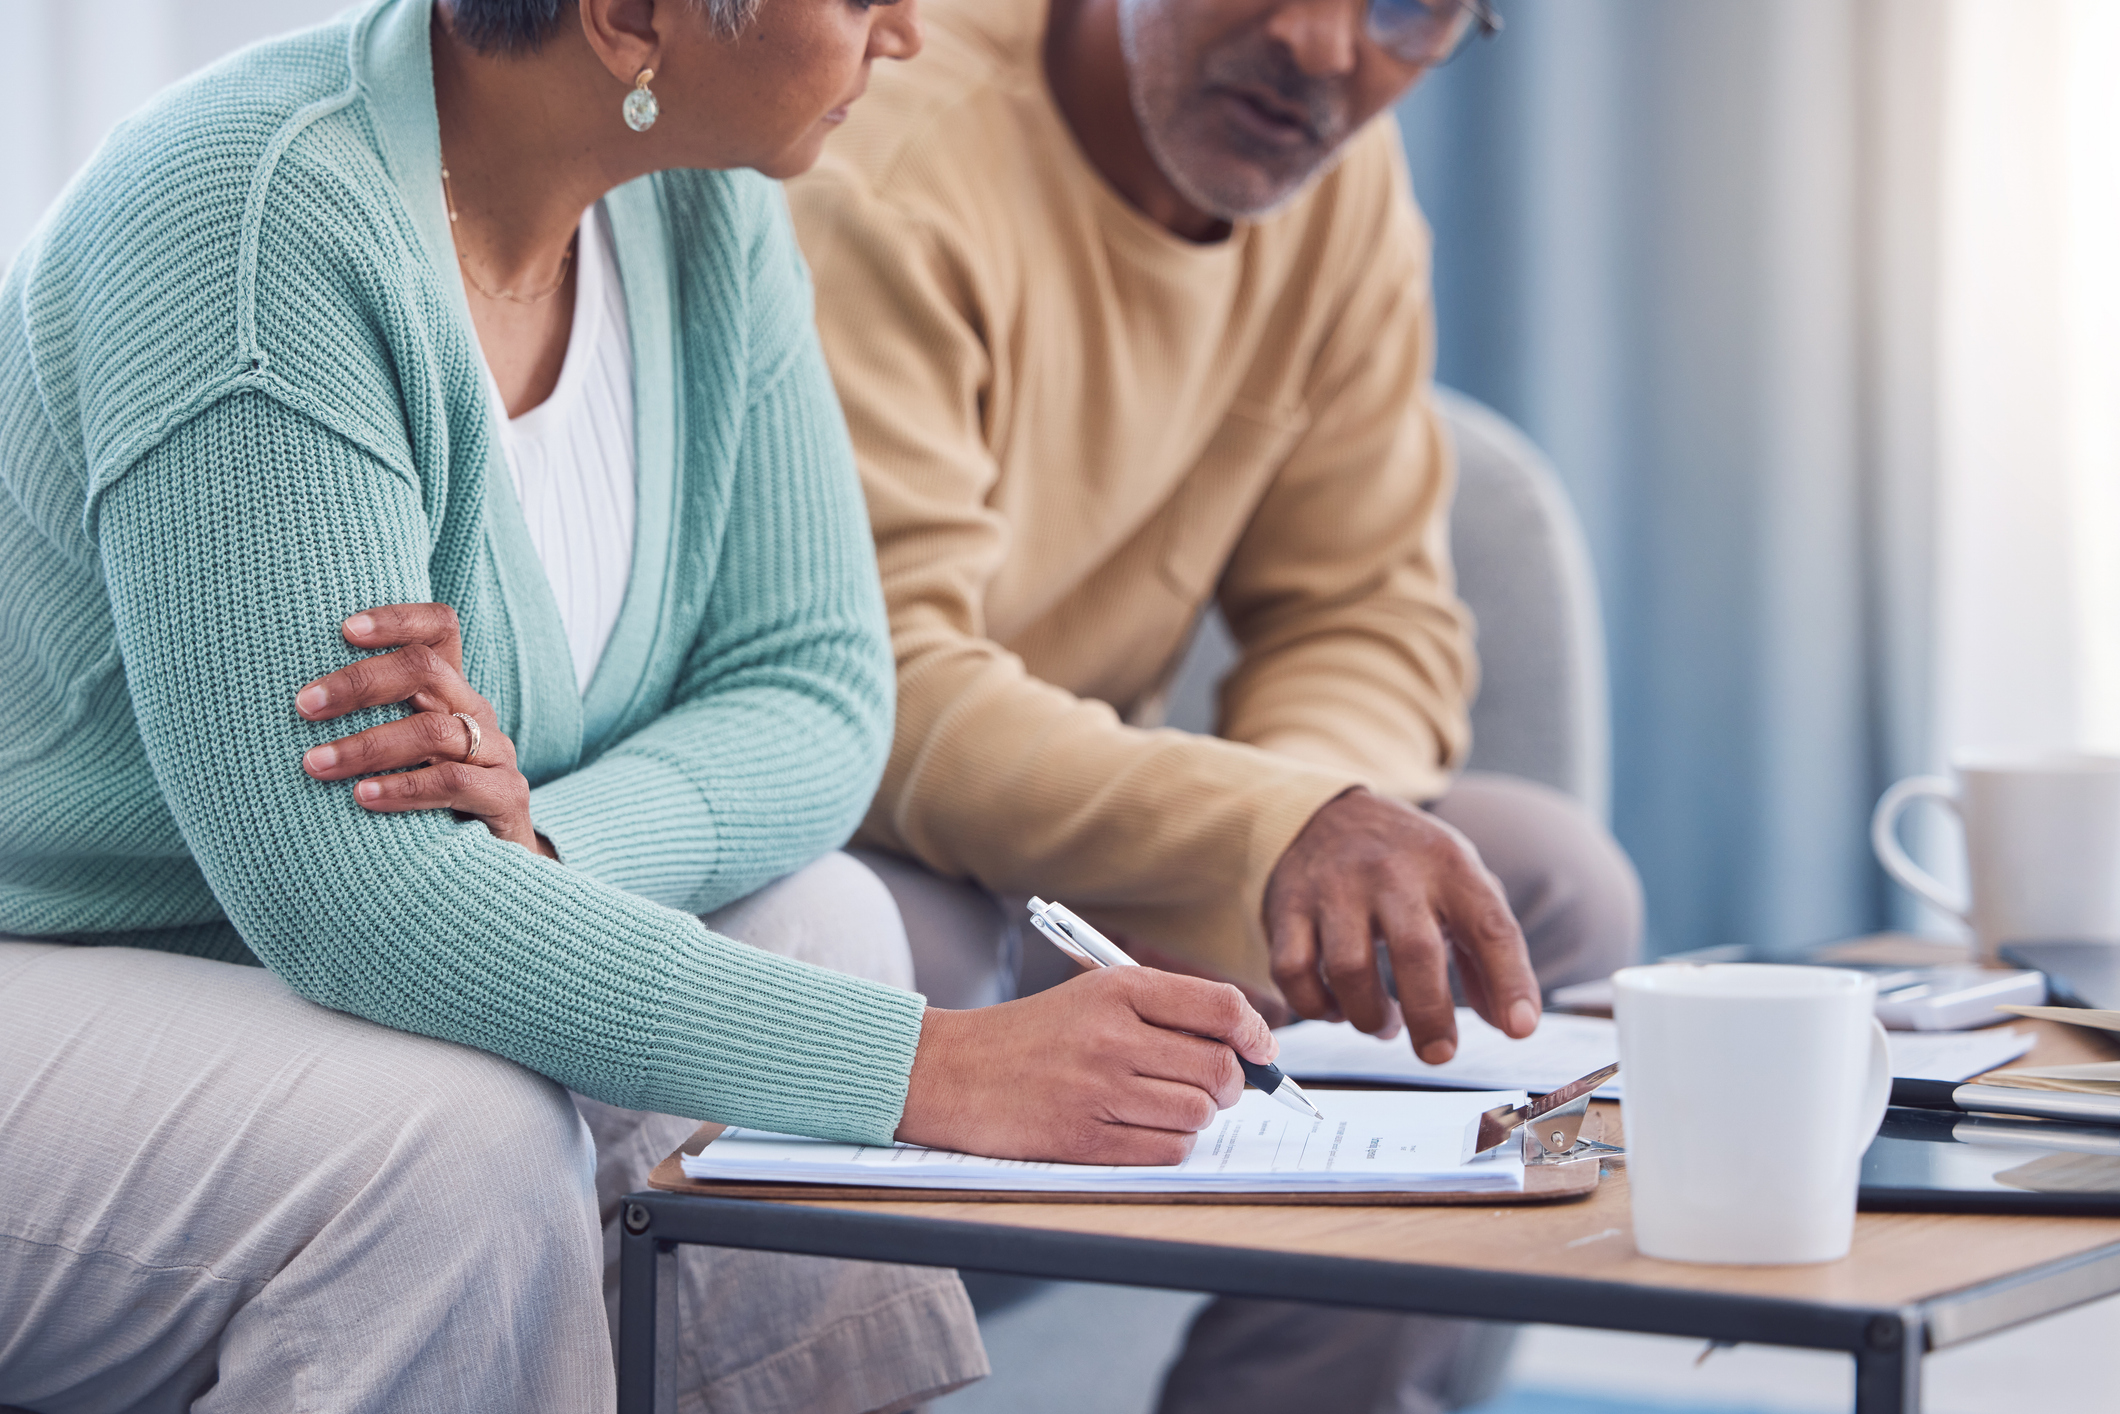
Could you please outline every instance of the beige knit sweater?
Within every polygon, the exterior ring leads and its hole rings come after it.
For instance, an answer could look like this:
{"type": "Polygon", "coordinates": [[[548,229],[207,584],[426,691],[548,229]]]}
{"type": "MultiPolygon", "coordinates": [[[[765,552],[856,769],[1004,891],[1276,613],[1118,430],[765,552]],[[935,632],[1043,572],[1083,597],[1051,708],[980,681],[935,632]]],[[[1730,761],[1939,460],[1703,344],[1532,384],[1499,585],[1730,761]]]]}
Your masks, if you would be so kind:
{"type": "Polygon", "coordinates": [[[909,66],[884,66],[815,171],[790,187],[799,235],[817,277],[820,330],[858,450],[889,604],[900,691],[894,750],[862,838],[1001,892],[1054,895],[1108,928],[1251,980],[1265,979],[1262,894],[1273,865],[1316,808],[1356,782],[1413,800],[1434,798],[1466,748],[1474,668],[1467,616],[1453,595],[1445,539],[1451,464],[1425,396],[1433,357],[1426,240],[1388,118],[1357,136],[1339,167],[1282,210],[1212,246],[1183,242],[1129,207],[1086,162],[1049,95],[1039,58],[1043,0],[928,0],[926,52],[909,66]],[[1150,727],[1194,622],[1217,599],[1244,650],[1219,699],[1219,740],[1150,727]]]}

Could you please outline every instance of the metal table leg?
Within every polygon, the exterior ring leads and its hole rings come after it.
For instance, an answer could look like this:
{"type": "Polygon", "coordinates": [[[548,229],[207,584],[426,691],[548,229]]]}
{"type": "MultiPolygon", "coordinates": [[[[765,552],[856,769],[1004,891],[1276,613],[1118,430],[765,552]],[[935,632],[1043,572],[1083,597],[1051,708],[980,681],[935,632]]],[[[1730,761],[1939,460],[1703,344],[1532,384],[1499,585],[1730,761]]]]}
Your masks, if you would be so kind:
{"type": "Polygon", "coordinates": [[[1918,1313],[1873,1316],[1865,1329],[1863,1348],[1855,1352],[1856,1370],[1855,1414],[1919,1414],[1921,1406],[1920,1380],[1926,1333],[1918,1313]]]}
{"type": "Polygon", "coordinates": [[[618,1414],[674,1414],[674,1363],[666,1356],[674,1349],[678,1311],[676,1247],[653,1233],[653,1215],[645,1205],[628,1202],[622,1221],[620,1288],[620,1323],[618,1361],[618,1414]]]}

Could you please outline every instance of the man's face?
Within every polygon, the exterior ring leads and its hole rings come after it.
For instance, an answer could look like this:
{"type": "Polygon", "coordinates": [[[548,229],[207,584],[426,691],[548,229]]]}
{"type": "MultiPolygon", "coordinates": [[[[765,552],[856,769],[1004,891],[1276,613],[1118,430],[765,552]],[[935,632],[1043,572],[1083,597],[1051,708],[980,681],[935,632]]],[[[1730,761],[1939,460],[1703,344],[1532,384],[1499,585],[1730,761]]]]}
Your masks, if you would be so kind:
{"type": "Polygon", "coordinates": [[[1151,153],[1166,179],[1193,206],[1227,220],[1261,216],[1286,201],[1333,161],[1349,136],[1408,89],[1426,67],[1391,56],[1370,40],[1365,31],[1366,0],[1118,0],[1131,100],[1151,153]]]}

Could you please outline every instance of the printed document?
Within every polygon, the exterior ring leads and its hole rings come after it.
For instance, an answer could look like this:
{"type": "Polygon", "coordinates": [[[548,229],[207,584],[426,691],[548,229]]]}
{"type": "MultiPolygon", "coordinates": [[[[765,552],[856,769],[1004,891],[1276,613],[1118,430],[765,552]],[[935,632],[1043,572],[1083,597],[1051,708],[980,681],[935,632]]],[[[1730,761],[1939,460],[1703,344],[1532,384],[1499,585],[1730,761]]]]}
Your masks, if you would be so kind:
{"type": "Polygon", "coordinates": [[[732,1128],[681,1164],[687,1177],[697,1180],[739,1180],[1050,1193],[1177,1193],[1518,1192],[1524,1184],[1519,1145],[1510,1142],[1484,1156],[1471,1152],[1480,1115],[1486,1108],[1525,1102],[1524,1093],[1325,1092],[1312,1095],[1326,1117],[1322,1122],[1293,1111],[1250,1088],[1201,1133],[1189,1158],[1173,1166],[1078,1165],[993,1159],[907,1145],[864,1146],[732,1128]]]}
{"type": "MultiPolygon", "coordinates": [[[[1435,1067],[1419,1061],[1404,1033],[1388,1042],[1361,1032],[1346,1022],[1303,1021],[1277,1031],[1280,1069],[1307,1085],[1315,1081],[1350,1081],[1477,1089],[1519,1088],[1534,1094],[1545,1094],[1619,1059],[1616,1023],[1606,1018],[1547,1012],[1531,1037],[1515,1041],[1467,1008],[1457,1009],[1459,1048],[1450,1061],[1435,1067]]],[[[1887,1032],[1893,1070],[1896,1077],[1961,1081],[2019,1058],[2032,1047],[2032,1035],[2006,1027],[1958,1032],[1887,1032]]],[[[1593,1093],[1597,1099],[1623,1099],[1624,1071],[1593,1093]]]]}

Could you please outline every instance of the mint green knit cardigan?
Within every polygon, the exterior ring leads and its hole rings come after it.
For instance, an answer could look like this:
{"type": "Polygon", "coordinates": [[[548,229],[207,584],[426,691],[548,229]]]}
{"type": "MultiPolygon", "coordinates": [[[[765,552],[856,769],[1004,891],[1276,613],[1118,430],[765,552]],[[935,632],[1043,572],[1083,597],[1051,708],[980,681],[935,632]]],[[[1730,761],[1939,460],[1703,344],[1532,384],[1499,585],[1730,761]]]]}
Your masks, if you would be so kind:
{"type": "Polygon", "coordinates": [[[606,198],[631,324],[636,383],[639,534],[621,618],[586,693],[577,690],[562,624],[500,459],[443,205],[426,0],[388,0],[342,21],[248,50],[173,89],[118,128],[0,284],[0,931],[261,961],[307,998],[388,1026],[477,1046],[621,1106],[868,1142],[888,1142],[900,1115],[923,1007],[918,996],[785,960],[714,935],[694,917],[801,866],[850,834],[878,781],[890,734],[892,668],[878,582],[850,448],[811,325],[809,288],[777,186],[752,174],[670,172],[629,184],[606,198]],[[463,621],[467,673],[517,743],[537,823],[566,863],[551,863],[442,812],[376,816],[298,767],[304,750],[399,711],[308,725],[292,707],[301,685],[356,658],[337,626],[363,607],[421,600],[453,604],[463,621]]]}

